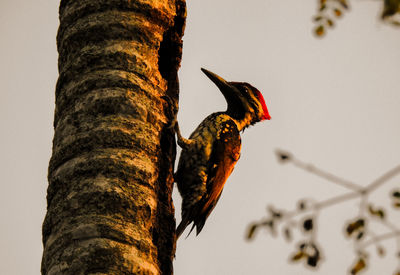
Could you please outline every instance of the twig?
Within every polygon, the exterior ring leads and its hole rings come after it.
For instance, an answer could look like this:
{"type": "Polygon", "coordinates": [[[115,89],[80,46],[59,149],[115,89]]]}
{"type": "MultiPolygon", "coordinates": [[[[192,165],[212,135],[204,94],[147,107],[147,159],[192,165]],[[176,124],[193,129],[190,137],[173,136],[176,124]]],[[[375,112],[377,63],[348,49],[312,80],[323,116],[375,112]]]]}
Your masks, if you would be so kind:
{"type": "Polygon", "coordinates": [[[292,161],[293,165],[297,166],[297,167],[307,171],[325,179],[333,183],[354,191],[361,192],[365,189],[362,186],[338,177],[321,169],[314,166],[310,164],[307,164],[293,157],[292,161]]]}
{"type": "MultiPolygon", "coordinates": [[[[339,185],[349,190],[349,192],[320,201],[312,201],[308,200],[309,204],[305,205],[304,200],[298,208],[291,211],[276,211],[266,220],[271,228],[274,228],[274,220],[277,223],[293,223],[296,216],[305,215],[313,215],[303,221],[302,228],[305,234],[312,230],[311,235],[306,235],[310,237],[309,241],[315,246],[316,238],[316,227],[312,225],[319,216],[319,210],[347,201],[360,198],[359,209],[360,211],[358,217],[346,225],[346,232],[348,237],[353,237],[356,252],[361,252],[370,245],[375,244],[380,254],[383,255],[384,251],[379,242],[396,237],[397,252],[400,258],[400,230],[399,226],[385,219],[385,212],[381,209],[375,210],[369,203],[369,198],[370,194],[400,173],[400,165],[396,166],[365,186],[360,185],[339,177],[314,166],[297,159],[289,152],[277,149],[276,152],[279,163],[286,163],[290,162],[297,167],[324,179],[334,184],[339,185]],[[364,212],[369,210],[370,215],[380,218],[375,220],[387,228],[389,232],[379,235],[377,235],[364,225],[369,219],[368,215],[364,212]]],[[[309,266],[315,267],[319,258],[317,260],[306,253],[301,246],[300,251],[292,257],[292,261],[298,261],[302,259],[306,259],[309,266]]],[[[365,267],[365,262],[361,269],[358,263],[351,270],[357,272],[365,267]]],[[[400,269],[400,261],[399,263],[399,271],[400,269]]]]}
{"type": "Polygon", "coordinates": [[[394,231],[396,232],[391,232],[383,234],[376,236],[373,237],[359,246],[360,249],[364,249],[369,246],[375,243],[388,239],[398,237],[400,236],[400,231],[394,231]]]}
{"type": "Polygon", "coordinates": [[[371,193],[371,192],[385,183],[396,175],[400,173],[400,165],[399,165],[390,170],[375,180],[367,186],[365,190],[369,193],[371,193]]]}
{"type": "Polygon", "coordinates": [[[325,208],[339,203],[344,202],[348,200],[356,198],[360,196],[361,196],[361,194],[357,192],[352,192],[350,193],[349,193],[337,196],[318,203],[317,203],[315,207],[316,207],[319,209],[325,208]]]}
{"type": "Polygon", "coordinates": [[[348,201],[348,200],[357,198],[362,195],[361,194],[357,192],[352,192],[340,195],[339,195],[335,197],[327,199],[323,201],[318,202],[312,205],[312,207],[304,210],[295,210],[284,213],[283,218],[285,220],[289,220],[298,215],[301,215],[307,212],[318,211],[324,208],[326,208],[337,204],[343,202],[348,201]]]}

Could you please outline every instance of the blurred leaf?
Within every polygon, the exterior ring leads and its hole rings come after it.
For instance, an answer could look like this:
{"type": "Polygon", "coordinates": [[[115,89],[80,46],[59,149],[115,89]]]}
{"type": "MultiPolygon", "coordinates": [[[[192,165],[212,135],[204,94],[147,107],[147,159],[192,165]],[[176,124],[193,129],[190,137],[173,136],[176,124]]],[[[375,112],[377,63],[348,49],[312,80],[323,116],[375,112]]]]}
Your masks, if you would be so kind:
{"type": "Polygon", "coordinates": [[[254,234],[258,226],[258,224],[252,224],[249,229],[248,231],[247,238],[248,239],[250,240],[251,239],[254,237],[254,234]]]}
{"type": "Polygon", "coordinates": [[[341,5],[343,8],[348,9],[349,8],[348,4],[346,0],[338,0],[338,1],[341,5]]]}
{"type": "Polygon", "coordinates": [[[330,19],[327,19],[326,21],[329,27],[333,27],[334,26],[334,22],[330,19]]]}
{"type": "Polygon", "coordinates": [[[366,263],[364,259],[363,258],[359,258],[355,265],[353,266],[351,270],[351,274],[355,275],[357,274],[364,269],[365,269],[366,265],[366,263]]]}
{"type": "Polygon", "coordinates": [[[299,250],[302,254],[302,258],[306,258],[306,264],[311,267],[315,267],[317,266],[320,259],[320,253],[319,249],[316,244],[311,242],[312,243],[301,243],[299,246],[299,250]]]}
{"type": "Polygon", "coordinates": [[[384,19],[387,17],[393,16],[394,15],[399,12],[400,5],[400,1],[398,0],[384,0],[384,6],[383,11],[381,15],[382,19],[384,19]]]}
{"type": "Polygon", "coordinates": [[[364,227],[365,223],[364,219],[357,219],[357,220],[347,225],[346,230],[348,236],[351,236],[354,232],[358,231],[362,231],[364,227]]]}
{"type": "Polygon", "coordinates": [[[313,20],[316,22],[320,21],[325,17],[321,16],[315,16],[313,20]]]}
{"type": "Polygon", "coordinates": [[[385,213],[384,210],[380,209],[377,211],[377,216],[381,218],[382,219],[386,218],[385,217],[385,213]]]}
{"type": "Polygon", "coordinates": [[[270,214],[271,215],[273,219],[278,219],[282,218],[283,215],[281,211],[277,210],[271,205],[269,205],[267,209],[270,214]]]}
{"type": "Polygon", "coordinates": [[[342,11],[339,9],[334,9],[334,13],[336,17],[341,17],[342,15],[342,11]]]}
{"type": "Polygon", "coordinates": [[[381,208],[373,208],[373,206],[371,205],[368,206],[369,213],[373,216],[375,216],[381,219],[384,219],[385,217],[385,213],[383,209],[381,208]]]}
{"type": "Polygon", "coordinates": [[[307,202],[304,200],[300,200],[298,203],[298,208],[299,210],[303,210],[307,209],[307,202]]]}
{"type": "Polygon", "coordinates": [[[288,242],[292,241],[293,238],[292,235],[291,231],[289,227],[285,227],[283,230],[283,235],[287,241],[290,241],[288,242]]]}
{"type": "Polygon", "coordinates": [[[315,34],[320,37],[324,35],[325,32],[324,27],[325,26],[322,25],[318,26],[315,30],[315,34]]]}
{"type": "Polygon", "coordinates": [[[304,250],[307,246],[307,244],[305,243],[300,243],[299,245],[299,249],[302,250],[304,250]]]}
{"type": "Polygon", "coordinates": [[[307,264],[312,267],[316,267],[318,263],[319,259],[319,257],[315,256],[311,257],[308,257],[307,260],[307,264]]]}
{"type": "Polygon", "coordinates": [[[280,212],[274,212],[273,215],[274,218],[280,219],[282,217],[282,213],[280,212]]]}
{"type": "Polygon", "coordinates": [[[315,267],[317,266],[320,259],[320,253],[319,249],[315,243],[314,243],[309,244],[309,245],[306,253],[308,257],[307,260],[307,265],[311,267],[315,267]]]}
{"type": "Polygon", "coordinates": [[[386,253],[385,249],[383,249],[385,248],[381,246],[377,246],[377,253],[380,257],[384,257],[386,253]]]}
{"type": "Polygon", "coordinates": [[[313,219],[311,218],[307,218],[309,219],[304,220],[303,225],[303,229],[306,231],[311,231],[313,228],[313,219]]]}
{"type": "Polygon", "coordinates": [[[362,231],[358,233],[356,238],[357,240],[361,240],[364,236],[364,232],[362,231]]]}
{"type": "Polygon", "coordinates": [[[397,190],[393,192],[392,195],[393,197],[398,198],[400,199],[400,191],[397,190]]]}
{"type": "Polygon", "coordinates": [[[278,156],[278,161],[281,163],[285,163],[291,160],[292,159],[292,155],[288,152],[278,149],[276,150],[275,151],[277,158],[278,156]]]}
{"type": "Polygon", "coordinates": [[[306,254],[304,252],[300,251],[299,251],[291,257],[291,261],[295,262],[300,260],[304,257],[306,257],[306,254]]]}
{"type": "Polygon", "coordinates": [[[320,5],[319,11],[321,12],[325,10],[326,8],[326,4],[321,4],[323,5],[320,5]]]}
{"type": "Polygon", "coordinates": [[[400,208],[400,190],[395,190],[394,192],[393,190],[392,197],[394,198],[393,207],[398,208],[400,208]]]}

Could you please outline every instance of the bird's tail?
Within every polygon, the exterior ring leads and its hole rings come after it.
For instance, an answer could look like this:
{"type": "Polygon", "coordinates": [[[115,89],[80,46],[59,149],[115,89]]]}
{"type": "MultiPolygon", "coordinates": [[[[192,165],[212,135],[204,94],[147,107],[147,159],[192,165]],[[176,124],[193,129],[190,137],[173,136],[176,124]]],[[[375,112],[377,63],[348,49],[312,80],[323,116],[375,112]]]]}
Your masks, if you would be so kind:
{"type": "MultiPolygon", "coordinates": [[[[176,241],[179,238],[186,228],[190,223],[191,222],[187,219],[182,219],[182,220],[178,226],[176,230],[176,241]]],[[[194,222],[189,232],[186,237],[187,238],[193,230],[196,225],[195,226],[194,222]]]]}
{"type": "Polygon", "coordinates": [[[182,220],[178,226],[176,230],[176,239],[178,239],[186,228],[188,226],[189,222],[187,219],[182,219],[182,220]]]}

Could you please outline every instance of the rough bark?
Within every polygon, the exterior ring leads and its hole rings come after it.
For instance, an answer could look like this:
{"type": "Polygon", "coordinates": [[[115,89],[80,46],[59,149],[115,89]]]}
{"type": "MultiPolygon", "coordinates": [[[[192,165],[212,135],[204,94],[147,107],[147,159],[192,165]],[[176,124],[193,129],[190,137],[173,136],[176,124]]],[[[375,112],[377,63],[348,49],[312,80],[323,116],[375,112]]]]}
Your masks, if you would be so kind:
{"type": "Polygon", "coordinates": [[[48,207],[43,226],[43,245],[42,274],[172,274],[172,261],[175,251],[174,234],[175,228],[174,209],[171,197],[173,181],[173,165],[175,158],[175,143],[173,131],[168,127],[176,111],[174,105],[178,98],[177,72],[181,56],[181,42],[186,14],[184,0],[62,0],[60,6],[60,23],[57,39],[59,55],[59,77],[56,88],[56,105],[55,109],[53,151],[49,166],[48,177],[49,182],[47,198],[48,207]]]}

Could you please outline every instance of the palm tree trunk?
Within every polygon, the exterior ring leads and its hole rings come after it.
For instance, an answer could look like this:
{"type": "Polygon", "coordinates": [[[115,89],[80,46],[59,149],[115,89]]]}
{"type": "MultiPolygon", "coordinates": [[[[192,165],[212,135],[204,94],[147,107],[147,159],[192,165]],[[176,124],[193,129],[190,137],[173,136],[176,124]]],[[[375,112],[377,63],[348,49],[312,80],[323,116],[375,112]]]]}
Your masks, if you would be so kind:
{"type": "Polygon", "coordinates": [[[59,77],[56,88],[55,130],[52,155],[49,166],[48,176],[49,184],[47,197],[48,207],[43,226],[43,245],[42,274],[172,274],[172,261],[175,250],[174,234],[175,230],[174,208],[171,197],[173,182],[173,166],[176,151],[173,131],[168,127],[176,111],[175,105],[178,99],[177,71],[179,67],[185,19],[185,0],[62,0],[60,6],[60,25],[57,37],[59,56],[59,77]]]}

